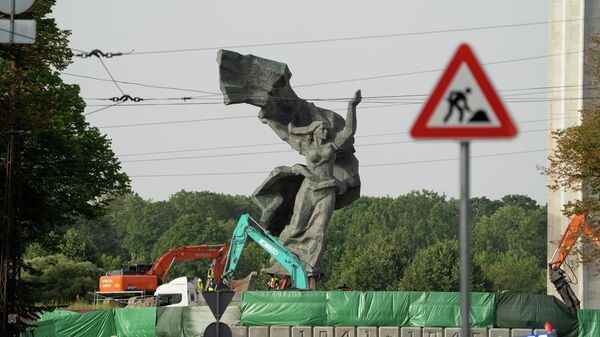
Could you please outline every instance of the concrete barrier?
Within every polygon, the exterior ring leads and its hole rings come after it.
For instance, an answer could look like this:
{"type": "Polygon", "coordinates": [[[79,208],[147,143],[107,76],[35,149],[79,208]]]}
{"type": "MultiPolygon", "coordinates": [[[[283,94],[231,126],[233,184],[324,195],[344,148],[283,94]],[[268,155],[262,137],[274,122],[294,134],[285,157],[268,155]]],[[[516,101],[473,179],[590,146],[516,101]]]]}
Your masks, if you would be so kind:
{"type": "Polygon", "coordinates": [[[248,328],[245,326],[231,326],[230,328],[232,333],[232,337],[248,337],[248,328]]]}
{"type": "Polygon", "coordinates": [[[520,329],[511,329],[511,337],[521,337],[526,336],[532,334],[532,329],[522,329],[518,328],[520,329]]]}
{"type": "Polygon", "coordinates": [[[377,327],[357,327],[357,337],[378,337],[378,331],[377,327]]]}
{"type": "Polygon", "coordinates": [[[313,337],[334,337],[334,327],[328,327],[316,326],[318,327],[313,327],[313,337]]]}
{"type": "MultiPolygon", "coordinates": [[[[448,328],[432,327],[360,327],[344,326],[340,327],[322,326],[252,326],[248,327],[244,326],[231,326],[232,337],[461,337],[461,328],[453,327],[448,328]]],[[[545,329],[534,329],[516,328],[512,329],[504,328],[471,328],[471,337],[521,337],[533,334],[533,333],[540,334],[544,333],[545,329]]]]}
{"type": "Polygon", "coordinates": [[[399,327],[379,327],[379,337],[400,337],[399,334],[399,327]]]}
{"type": "Polygon", "coordinates": [[[356,328],[354,327],[335,327],[334,334],[335,332],[335,337],[356,337],[356,328]]]}
{"type": "Polygon", "coordinates": [[[267,326],[250,326],[248,329],[248,337],[269,337],[269,327],[267,326]]]}
{"type": "Polygon", "coordinates": [[[422,328],[420,327],[402,327],[401,330],[401,337],[422,337],[422,328]]]}
{"type": "Polygon", "coordinates": [[[290,337],[291,331],[291,330],[290,326],[270,326],[269,330],[270,337],[290,337]]]}
{"type": "Polygon", "coordinates": [[[313,328],[310,326],[294,326],[292,327],[291,328],[291,333],[292,337],[313,337],[313,328]]]}
{"type": "Polygon", "coordinates": [[[493,328],[489,329],[489,337],[510,337],[510,329],[506,328],[493,328]]]}
{"type": "Polygon", "coordinates": [[[423,327],[422,337],[444,337],[443,328],[441,328],[423,327]]]}

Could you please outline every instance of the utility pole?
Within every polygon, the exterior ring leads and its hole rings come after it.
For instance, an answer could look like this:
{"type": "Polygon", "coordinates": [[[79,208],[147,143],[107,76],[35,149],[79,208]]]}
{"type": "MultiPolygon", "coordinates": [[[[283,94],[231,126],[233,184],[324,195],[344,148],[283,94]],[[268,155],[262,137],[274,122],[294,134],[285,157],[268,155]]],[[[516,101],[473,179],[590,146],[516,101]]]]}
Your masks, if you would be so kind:
{"type": "Polygon", "coordinates": [[[17,119],[16,102],[17,91],[15,83],[16,77],[16,62],[13,49],[15,43],[23,43],[30,44],[35,42],[35,20],[15,20],[15,15],[24,12],[33,4],[33,0],[0,0],[0,12],[10,15],[10,20],[0,20],[0,24],[4,26],[8,24],[8,37],[1,35],[0,43],[8,43],[7,48],[10,61],[10,76],[13,82],[10,87],[7,104],[9,120],[8,124],[7,141],[4,193],[3,227],[0,231],[0,336],[19,336],[19,330],[21,323],[22,308],[19,302],[19,291],[18,286],[20,281],[21,265],[21,228],[18,216],[19,203],[18,180],[18,152],[19,136],[17,119]]]}
{"type": "Polygon", "coordinates": [[[17,174],[16,161],[17,135],[12,129],[9,132],[6,157],[6,168],[4,198],[4,224],[2,232],[1,253],[0,261],[2,265],[0,280],[0,284],[2,307],[1,331],[3,336],[18,336],[18,319],[19,315],[18,293],[17,284],[20,277],[20,229],[19,222],[16,216],[17,202],[17,174]]]}

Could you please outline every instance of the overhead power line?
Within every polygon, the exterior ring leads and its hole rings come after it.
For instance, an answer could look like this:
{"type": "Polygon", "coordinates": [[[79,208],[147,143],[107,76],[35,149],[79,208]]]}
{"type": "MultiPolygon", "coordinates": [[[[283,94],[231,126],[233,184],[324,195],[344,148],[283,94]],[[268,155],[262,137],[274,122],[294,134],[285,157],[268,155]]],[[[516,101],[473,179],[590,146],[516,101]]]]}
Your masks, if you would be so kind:
{"type": "MultiPolygon", "coordinates": [[[[178,91],[203,93],[209,95],[222,95],[219,93],[201,90],[185,88],[166,86],[155,85],[129,81],[115,80],[115,82],[123,84],[138,86],[151,88],[171,90],[178,91]]],[[[100,81],[111,82],[113,81],[110,79],[101,78],[93,76],[76,74],[65,72],[58,72],[62,75],[70,76],[74,77],[83,78],[100,81]]]]}
{"type": "Polygon", "coordinates": [[[135,55],[166,54],[192,52],[211,51],[222,49],[277,46],[309,44],[349,41],[392,38],[441,34],[449,33],[464,32],[482,30],[489,30],[521,27],[545,25],[552,23],[576,21],[580,21],[583,19],[567,19],[565,20],[559,20],[532,22],[518,23],[499,25],[495,25],[472,27],[457,28],[451,29],[443,29],[413,32],[372,35],[333,38],[291,41],[270,42],[264,43],[239,44],[194,48],[170,49],[163,50],[135,51],[125,54],[131,56],[135,55]]]}
{"type": "MultiPolygon", "coordinates": [[[[196,123],[225,120],[244,119],[256,118],[255,114],[254,115],[242,116],[220,117],[199,119],[183,120],[150,122],[125,124],[103,125],[97,127],[101,129],[123,128],[130,127],[150,126],[165,125],[172,125],[181,124],[196,123]]],[[[600,97],[593,97],[589,98],[576,98],[554,99],[519,100],[515,101],[506,101],[510,103],[536,103],[554,101],[585,100],[600,99],[600,97]]],[[[422,104],[424,102],[408,102],[406,103],[400,103],[374,106],[362,107],[362,110],[367,109],[391,107],[397,106],[414,105],[422,104]]],[[[114,104],[105,106],[101,109],[86,113],[83,115],[88,115],[108,108],[121,105],[122,101],[114,104]]],[[[343,109],[331,109],[334,111],[338,111],[343,109]]],[[[181,103],[175,105],[187,104],[189,103],[181,103]]],[[[199,105],[203,103],[195,103],[199,105]]]]}
{"type": "MultiPolygon", "coordinates": [[[[600,85],[596,84],[583,84],[579,85],[546,86],[506,89],[498,90],[498,92],[503,93],[502,98],[518,97],[537,94],[548,94],[568,89],[565,91],[572,91],[584,89],[599,89],[600,85]]],[[[217,101],[220,105],[223,99],[223,95],[215,96],[211,95],[195,96],[169,97],[139,97],[133,98],[127,95],[120,98],[112,97],[84,97],[83,99],[87,101],[123,101],[130,100],[134,102],[149,101],[182,101],[186,102],[197,101],[217,101]]],[[[420,94],[404,94],[390,95],[362,96],[362,103],[393,103],[393,100],[401,99],[405,100],[410,99],[412,100],[429,97],[429,93],[422,93],[420,94]]],[[[317,98],[313,97],[303,98],[283,98],[271,97],[271,99],[278,100],[303,100],[317,102],[348,102],[352,97],[333,97],[317,98]]],[[[262,98],[257,96],[246,95],[247,98],[262,98]]],[[[236,95],[242,98],[243,95],[236,95]]]]}
{"type": "MultiPolygon", "coordinates": [[[[238,172],[223,172],[201,173],[191,173],[169,174],[156,174],[134,175],[128,175],[132,178],[147,178],[170,177],[179,177],[202,176],[223,176],[238,175],[261,174],[268,174],[268,171],[242,171],[238,172]]],[[[360,165],[360,168],[395,166],[418,164],[451,161],[455,161],[461,159],[457,157],[448,158],[425,160],[421,160],[398,162],[371,164],[360,165]]],[[[508,156],[547,151],[549,149],[536,149],[532,150],[491,154],[477,155],[472,155],[471,158],[475,159],[480,158],[484,158],[508,156]]]]}
{"type": "MultiPolygon", "coordinates": [[[[217,154],[207,155],[187,156],[175,157],[157,158],[135,159],[123,160],[119,162],[123,163],[149,162],[164,161],[184,160],[193,159],[213,158],[226,157],[233,157],[244,156],[259,155],[281,153],[294,153],[298,151],[288,149],[286,150],[263,151],[255,152],[243,152],[237,153],[217,154]]],[[[355,144],[354,147],[359,148],[372,146],[393,145],[415,143],[419,142],[415,140],[404,140],[406,141],[382,142],[378,143],[362,144],[355,144]]],[[[533,133],[537,132],[548,131],[548,129],[540,129],[536,130],[532,130],[520,131],[520,133],[533,133]]]]}
{"type": "MultiPolygon", "coordinates": [[[[589,100],[600,99],[600,97],[579,97],[557,98],[538,97],[520,98],[512,99],[509,97],[502,100],[506,103],[532,103],[541,102],[560,101],[583,100],[589,100]]],[[[166,102],[162,103],[131,103],[118,105],[122,107],[136,107],[159,106],[180,106],[191,105],[189,106],[198,105],[222,105],[222,102],[187,102],[169,103],[166,102]]],[[[378,105],[361,106],[361,109],[370,109],[394,106],[411,105],[417,105],[425,103],[425,99],[418,100],[414,99],[409,101],[398,101],[396,102],[387,100],[385,101],[372,101],[366,100],[361,103],[380,104],[378,105]]],[[[115,105],[109,104],[88,104],[87,107],[109,107],[115,105]]],[[[333,111],[341,111],[346,109],[329,109],[333,111]]],[[[144,101],[145,99],[140,98],[139,101],[144,101]]],[[[336,100],[331,102],[340,102],[336,100]]],[[[116,99],[110,99],[114,101],[116,99]]]]}
{"type": "Polygon", "coordinates": [[[202,122],[211,121],[226,120],[243,119],[256,118],[256,116],[234,116],[232,117],[222,117],[191,120],[179,121],[174,121],[152,122],[145,123],[125,124],[115,125],[99,126],[97,127],[102,129],[119,128],[139,126],[147,126],[158,125],[175,124],[195,122],[202,122]]]}
{"type": "MultiPolygon", "coordinates": [[[[169,86],[163,86],[127,81],[115,80],[114,78],[108,79],[100,78],[92,76],[76,74],[64,72],[59,73],[63,75],[102,81],[133,85],[151,88],[191,92],[195,92],[207,94],[204,98],[209,98],[213,97],[218,98],[223,96],[219,93],[201,90],[184,88],[169,86]]],[[[331,81],[311,83],[307,84],[295,85],[295,87],[304,87],[324,85],[349,82],[365,80],[369,80],[389,78],[406,76],[429,73],[440,72],[445,69],[431,69],[429,70],[425,70],[410,72],[362,77],[347,79],[331,81]]],[[[552,57],[563,56],[569,54],[583,53],[581,51],[579,52],[569,52],[565,53],[519,58],[484,63],[484,65],[491,65],[525,61],[552,57]]]]}
{"type": "MultiPolygon", "coordinates": [[[[326,85],[359,81],[372,80],[390,78],[407,76],[421,74],[440,72],[446,70],[443,68],[439,68],[437,69],[425,70],[391,74],[371,76],[351,78],[339,80],[319,82],[306,84],[295,85],[294,87],[306,87],[326,85]]],[[[520,62],[541,59],[552,57],[562,56],[570,54],[579,54],[583,51],[579,51],[577,52],[569,52],[556,54],[544,55],[529,57],[516,58],[498,61],[481,63],[486,66],[516,62],[520,62]]]]}

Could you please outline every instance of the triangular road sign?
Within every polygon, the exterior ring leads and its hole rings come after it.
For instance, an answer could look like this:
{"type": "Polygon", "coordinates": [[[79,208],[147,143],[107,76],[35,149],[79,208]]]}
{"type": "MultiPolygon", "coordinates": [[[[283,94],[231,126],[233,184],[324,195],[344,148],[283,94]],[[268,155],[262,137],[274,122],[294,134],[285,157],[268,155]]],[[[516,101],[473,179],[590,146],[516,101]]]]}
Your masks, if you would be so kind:
{"type": "Polygon", "coordinates": [[[491,138],[511,138],[517,134],[517,130],[508,113],[471,49],[467,44],[461,44],[432,93],[412,128],[411,135],[415,138],[439,138],[462,139],[491,138]]]}
{"type": "Polygon", "coordinates": [[[219,320],[235,295],[235,291],[203,291],[202,294],[206,302],[216,319],[219,320]]]}

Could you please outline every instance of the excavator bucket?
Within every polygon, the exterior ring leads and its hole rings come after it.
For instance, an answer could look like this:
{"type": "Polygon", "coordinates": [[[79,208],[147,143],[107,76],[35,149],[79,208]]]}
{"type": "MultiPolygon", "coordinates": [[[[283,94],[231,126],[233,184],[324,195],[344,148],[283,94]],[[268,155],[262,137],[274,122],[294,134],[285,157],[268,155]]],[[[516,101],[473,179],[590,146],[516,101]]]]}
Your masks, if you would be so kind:
{"type": "Polygon", "coordinates": [[[229,283],[230,287],[234,290],[236,294],[242,293],[242,292],[250,290],[254,290],[257,278],[257,272],[253,271],[255,272],[251,272],[248,276],[243,279],[237,280],[231,280],[229,283]]]}

